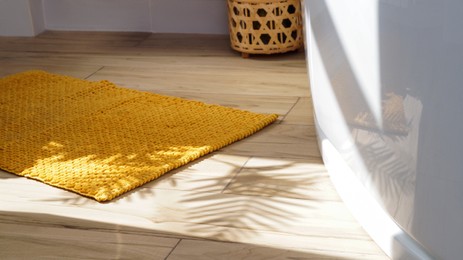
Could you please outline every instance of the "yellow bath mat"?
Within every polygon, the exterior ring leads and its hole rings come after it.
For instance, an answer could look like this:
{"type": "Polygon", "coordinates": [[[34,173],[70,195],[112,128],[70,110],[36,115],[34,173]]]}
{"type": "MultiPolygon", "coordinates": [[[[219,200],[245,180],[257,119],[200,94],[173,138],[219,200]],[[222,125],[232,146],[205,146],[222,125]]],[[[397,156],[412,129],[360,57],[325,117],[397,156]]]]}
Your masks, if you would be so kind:
{"type": "Polygon", "coordinates": [[[102,201],[107,201],[159,177],[166,172],[250,135],[276,120],[276,114],[266,115],[172,97],[137,91],[118,87],[107,81],[92,82],[59,75],[50,74],[42,71],[30,71],[0,78],[0,168],[15,174],[28,177],[102,201]]]}

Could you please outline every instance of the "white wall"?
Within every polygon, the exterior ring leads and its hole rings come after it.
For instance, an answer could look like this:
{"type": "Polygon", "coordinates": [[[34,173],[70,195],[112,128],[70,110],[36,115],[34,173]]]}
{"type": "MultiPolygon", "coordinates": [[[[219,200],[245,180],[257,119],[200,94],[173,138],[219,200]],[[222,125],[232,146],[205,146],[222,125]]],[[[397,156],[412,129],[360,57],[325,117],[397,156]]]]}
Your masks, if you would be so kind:
{"type": "Polygon", "coordinates": [[[228,33],[228,21],[226,4],[226,0],[151,0],[152,28],[152,32],[194,33],[224,34],[228,33]]]}
{"type": "Polygon", "coordinates": [[[45,27],[50,30],[77,30],[100,31],[151,31],[150,10],[150,0],[55,0],[44,0],[45,23],[45,27]]]}
{"type": "Polygon", "coordinates": [[[33,36],[43,31],[44,27],[42,7],[42,0],[0,0],[0,35],[7,36],[33,36]]]}
{"type": "Polygon", "coordinates": [[[228,32],[227,21],[226,1],[218,0],[97,0],[44,0],[45,22],[45,28],[52,30],[75,30],[108,31],[132,31],[182,33],[201,33],[224,34],[228,32]]]}
{"type": "Polygon", "coordinates": [[[225,0],[0,0],[0,36],[32,36],[46,30],[107,31],[131,31],[161,33],[189,33],[228,34],[227,9],[225,0]]]}
{"type": "Polygon", "coordinates": [[[43,4],[42,0],[29,0],[30,8],[30,12],[32,19],[32,24],[34,32],[34,36],[35,35],[45,30],[44,16],[43,11],[43,4]]]}

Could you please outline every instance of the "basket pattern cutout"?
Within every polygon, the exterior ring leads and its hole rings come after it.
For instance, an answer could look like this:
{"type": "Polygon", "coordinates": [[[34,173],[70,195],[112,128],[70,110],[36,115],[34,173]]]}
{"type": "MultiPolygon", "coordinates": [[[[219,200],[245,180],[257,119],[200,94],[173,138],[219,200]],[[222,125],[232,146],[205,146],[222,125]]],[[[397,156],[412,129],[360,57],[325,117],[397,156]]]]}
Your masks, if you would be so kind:
{"type": "Polygon", "coordinates": [[[302,46],[302,22],[300,0],[242,0],[228,0],[229,26],[231,47],[239,52],[255,54],[268,54],[279,53],[296,50],[302,46]]]}

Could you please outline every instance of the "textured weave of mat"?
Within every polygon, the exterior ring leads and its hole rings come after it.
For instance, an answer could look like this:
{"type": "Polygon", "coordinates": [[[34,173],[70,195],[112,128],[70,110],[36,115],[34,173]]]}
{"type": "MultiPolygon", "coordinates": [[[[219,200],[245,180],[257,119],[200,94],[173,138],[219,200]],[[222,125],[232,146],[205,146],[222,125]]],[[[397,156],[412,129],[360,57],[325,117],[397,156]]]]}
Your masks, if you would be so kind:
{"type": "Polygon", "coordinates": [[[0,168],[12,173],[34,179],[102,201],[108,201],[126,192],[153,180],[171,170],[250,135],[276,120],[277,114],[260,114],[173,97],[165,96],[118,87],[107,81],[92,82],[39,71],[28,71],[0,79],[0,168]]]}

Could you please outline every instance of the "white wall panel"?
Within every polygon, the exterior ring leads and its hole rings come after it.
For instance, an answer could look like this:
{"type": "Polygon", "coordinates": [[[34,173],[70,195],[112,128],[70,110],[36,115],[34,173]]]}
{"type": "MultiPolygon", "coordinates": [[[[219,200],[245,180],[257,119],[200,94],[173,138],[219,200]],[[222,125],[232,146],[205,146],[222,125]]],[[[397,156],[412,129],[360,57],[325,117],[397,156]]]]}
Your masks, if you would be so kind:
{"type": "Polygon", "coordinates": [[[217,34],[228,34],[228,29],[226,0],[220,0],[0,0],[0,35],[11,36],[32,36],[46,30],[107,31],[132,31],[162,33],[194,33],[217,34]]]}
{"type": "Polygon", "coordinates": [[[5,36],[32,36],[41,31],[40,20],[39,22],[35,28],[34,22],[34,18],[41,20],[40,19],[41,12],[40,8],[41,4],[41,0],[0,0],[0,35],[5,36]],[[33,7],[33,14],[31,11],[31,3],[33,7]],[[36,15],[33,18],[32,14],[36,15]]]}
{"type": "Polygon", "coordinates": [[[50,30],[54,30],[107,31],[151,31],[151,24],[149,5],[149,0],[44,0],[45,22],[45,27],[50,30]]]}
{"type": "Polygon", "coordinates": [[[32,25],[34,30],[34,34],[37,34],[45,30],[44,16],[43,11],[43,0],[29,0],[30,6],[30,12],[32,20],[32,25]]]}
{"type": "Polygon", "coordinates": [[[135,31],[173,33],[197,33],[224,34],[228,32],[227,21],[226,1],[218,0],[44,0],[45,20],[45,28],[52,30],[80,30],[103,31],[135,31]]]}
{"type": "Polygon", "coordinates": [[[228,24],[226,0],[152,0],[152,4],[151,8],[152,12],[152,32],[183,33],[201,33],[224,34],[228,33],[228,24]]]}

